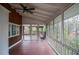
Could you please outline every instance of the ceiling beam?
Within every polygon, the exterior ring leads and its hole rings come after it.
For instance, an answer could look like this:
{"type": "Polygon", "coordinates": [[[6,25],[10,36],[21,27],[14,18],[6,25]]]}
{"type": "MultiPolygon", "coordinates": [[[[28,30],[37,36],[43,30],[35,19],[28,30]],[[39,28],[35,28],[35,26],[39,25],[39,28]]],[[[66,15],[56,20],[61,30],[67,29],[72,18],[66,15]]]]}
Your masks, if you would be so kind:
{"type": "Polygon", "coordinates": [[[37,2],[36,4],[31,3],[29,4],[30,6],[32,5],[33,7],[35,7],[38,9],[51,13],[51,12],[54,12],[59,9],[55,7],[52,8],[53,5],[50,5],[45,3],[40,3],[38,4],[37,2]],[[53,8],[55,8],[56,10],[53,10],[53,8]],[[44,6],[42,7],[42,6],[44,6]],[[43,8],[44,7],[44,8],[43,8]],[[52,10],[51,10],[52,9],[52,10]]]}
{"type": "Polygon", "coordinates": [[[23,14],[24,17],[28,17],[37,19],[42,21],[46,21],[47,18],[36,16],[38,15],[28,14],[23,14]]]}
{"type": "Polygon", "coordinates": [[[37,13],[32,14],[35,15],[39,15],[41,17],[48,18],[50,17],[43,14],[37,13]]]}
{"type": "Polygon", "coordinates": [[[45,21],[39,19],[39,18],[27,16],[22,16],[27,19],[29,19],[27,18],[34,20],[40,21],[44,23],[45,21]]]}
{"type": "Polygon", "coordinates": [[[45,24],[45,23],[36,19],[29,18],[25,17],[23,17],[23,24],[45,24]]]}
{"type": "Polygon", "coordinates": [[[31,4],[33,3],[28,3],[26,4],[24,3],[25,6],[31,7],[35,7],[36,8],[34,12],[41,13],[39,12],[44,13],[48,15],[48,13],[50,17],[50,13],[51,14],[53,13],[43,10],[42,9],[42,8],[37,7],[33,5],[31,4]]]}
{"type": "Polygon", "coordinates": [[[11,7],[8,3],[0,3],[0,5],[1,5],[7,9],[12,12],[16,12],[17,11],[12,8],[11,7]]]}
{"type": "Polygon", "coordinates": [[[75,4],[73,3],[71,3],[67,5],[59,12],[57,11],[55,16],[52,18],[51,16],[51,20],[50,20],[45,23],[48,23],[55,19],[55,18],[63,13],[65,12],[63,11],[65,11],[73,5],[75,4]]]}

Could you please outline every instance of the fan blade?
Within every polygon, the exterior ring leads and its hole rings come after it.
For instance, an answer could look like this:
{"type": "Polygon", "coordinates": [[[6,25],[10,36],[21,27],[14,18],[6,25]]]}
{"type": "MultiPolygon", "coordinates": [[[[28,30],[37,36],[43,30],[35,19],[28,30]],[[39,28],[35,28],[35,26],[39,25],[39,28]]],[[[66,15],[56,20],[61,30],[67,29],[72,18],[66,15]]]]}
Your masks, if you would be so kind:
{"type": "Polygon", "coordinates": [[[27,8],[22,4],[19,5],[24,9],[27,8]]]}
{"type": "Polygon", "coordinates": [[[23,14],[25,11],[26,10],[23,10],[23,14]]]}
{"type": "Polygon", "coordinates": [[[22,10],[24,9],[18,8],[13,8],[16,10],[22,10]]]}
{"type": "Polygon", "coordinates": [[[35,8],[29,8],[29,10],[35,10],[35,8]]]}
{"type": "Polygon", "coordinates": [[[26,12],[30,12],[28,13],[33,14],[33,12],[29,10],[26,12]]]}

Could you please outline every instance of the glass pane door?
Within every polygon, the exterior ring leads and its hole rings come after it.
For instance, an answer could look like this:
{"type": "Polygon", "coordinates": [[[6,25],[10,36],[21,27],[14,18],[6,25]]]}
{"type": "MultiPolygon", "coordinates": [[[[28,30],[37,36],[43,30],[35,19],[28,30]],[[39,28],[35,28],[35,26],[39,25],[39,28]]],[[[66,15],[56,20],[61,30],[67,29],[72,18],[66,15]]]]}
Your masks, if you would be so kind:
{"type": "Polygon", "coordinates": [[[30,39],[34,40],[38,40],[38,35],[37,30],[37,26],[32,26],[31,35],[32,38],[30,39]]]}

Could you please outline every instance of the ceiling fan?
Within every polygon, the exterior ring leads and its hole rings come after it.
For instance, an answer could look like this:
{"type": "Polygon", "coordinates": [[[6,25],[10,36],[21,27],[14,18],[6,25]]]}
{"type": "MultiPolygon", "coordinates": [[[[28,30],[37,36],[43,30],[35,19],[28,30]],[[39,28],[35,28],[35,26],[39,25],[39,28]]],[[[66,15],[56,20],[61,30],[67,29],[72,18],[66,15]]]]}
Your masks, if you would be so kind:
{"type": "Polygon", "coordinates": [[[19,10],[23,12],[23,13],[27,12],[31,14],[33,14],[33,11],[31,11],[36,9],[34,8],[27,8],[27,6],[22,5],[24,4],[19,4],[22,8],[23,9],[19,8],[15,10],[19,10]]]}

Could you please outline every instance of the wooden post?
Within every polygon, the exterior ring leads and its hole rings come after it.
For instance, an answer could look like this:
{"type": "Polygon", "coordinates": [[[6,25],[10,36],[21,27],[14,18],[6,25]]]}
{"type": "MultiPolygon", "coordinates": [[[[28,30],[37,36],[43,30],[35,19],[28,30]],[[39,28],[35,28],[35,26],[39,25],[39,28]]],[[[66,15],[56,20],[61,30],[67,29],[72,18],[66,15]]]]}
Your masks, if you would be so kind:
{"type": "Polygon", "coordinates": [[[30,23],[30,38],[32,41],[32,25],[30,23]]]}
{"type": "Polygon", "coordinates": [[[39,39],[39,23],[37,26],[37,39],[39,39]]]}

